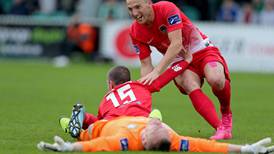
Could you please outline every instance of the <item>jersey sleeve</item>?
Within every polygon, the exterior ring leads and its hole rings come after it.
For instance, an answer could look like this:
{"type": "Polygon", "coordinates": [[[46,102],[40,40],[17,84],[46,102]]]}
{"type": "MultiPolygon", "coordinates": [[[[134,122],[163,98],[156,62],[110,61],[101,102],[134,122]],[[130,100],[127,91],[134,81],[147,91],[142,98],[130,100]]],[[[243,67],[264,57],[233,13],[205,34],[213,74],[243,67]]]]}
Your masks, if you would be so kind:
{"type": "Polygon", "coordinates": [[[181,136],[177,135],[177,136],[172,138],[171,142],[171,149],[169,150],[173,151],[192,152],[200,152],[221,153],[228,153],[228,144],[226,143],[217,142],[213,140],[210,140],[198,138],[189,137],[181,136]]]}
{"type": "Polygon", "coordinates": [[[105,103],[105,96],[100,103],[100,105],[98,111],[97,120],[100,120],[104,118],[104,109],[105,111],[104,106],[103,104],[105,103]]]}
{"type": "Polygon", "coordinates": [[[89,152],[108,151],[126,151],[131,150],[129,151],[143,150],[143,146],[140,146],[139,141],[140,140],[137,140],[128,134],[129,133],[123,132],[125,133],[119,133],[116,135],[112,136],[100,137],[93,139],[89,141],[85,141],[77,142],[83,145],[83,147],[82,151],[85,152],[89,152]]]}
{"type": "Polygon", "coordinates": [[[134,50],[138,55],[140,60],[141,60],[148,57],[149,55],[150,57],[151,51],[149,45],[146,44],[139,41],[132,36],[133,34],[130,33],[130,35],[132,42],[134,50]]]}
{"type": "MultiPolygon", "coordinates": [[[[107,137],[101,137],[94,139],[93,139],[89,141],[83,141],[78,143],[80,143],[84,146],[83,147],[82,151],[85,152],[89,152],[106,151],[119,151],[124,149],[121,146],[121,142],[126,142],[126,141],[121,141],[120,142],[121,138],[120,136],[109,136],[107,137]]],[[[124,140],[128,139],[126,138],[124,138],[124,140]]]]}
{"type": "Polygon", "coordinates": [[[151,83],[153,84],[147,86],[147,89],[151,92],[156,92],[160,91],[160,89],[166,85],[172,80],[184,71],[187,67],[189,63],[185,61],[181,61],[177,63],[170,67],[164,72],[155,80],[151,83]]]}
{"type": "Polygon", "coordinates": [[[162,2],[162,15],[165,21],[165,23],[167,26],[167,32],[171,32],[175,30],[181,29],[183,26],[183,22],[182,24],[183,19],[180,9],[174,4],[170,2],[162,2]]]}

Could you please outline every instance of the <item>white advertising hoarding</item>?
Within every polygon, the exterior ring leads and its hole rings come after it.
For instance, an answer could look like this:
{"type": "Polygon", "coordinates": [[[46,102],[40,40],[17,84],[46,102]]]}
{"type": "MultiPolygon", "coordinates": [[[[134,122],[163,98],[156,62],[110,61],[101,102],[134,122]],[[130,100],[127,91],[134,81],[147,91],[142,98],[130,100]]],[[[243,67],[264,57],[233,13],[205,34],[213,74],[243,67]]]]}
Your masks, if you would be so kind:
{"type": "MultiPolygon", "coordinates": [[[[138,56],[132,46],[131,40],[129,34],[129,26],[131,22],[132,21],[118,21],[114,22],[109,22],[101,27],[100,46],[100,50],[104,57],[105,56],[113,59],[115,63],[119,65],[123,65],[133,67],[140,67],[140,64],[138,56]]],[[[162,55],[155,50],[157,49],[152,48],[152,54],[153,64],[157,64],[160,60],[162,56],[162,55]]]]}
{"type": "MultiPolygon", "coordinates": [[[[201,31],[208,35],[210,39],[215,45],[219,47],[228,64],[231,71],[265,72],[274,72],[274,27],[265,27],[253,25],[254,26],[246,25],[223,24],[213,23],[197,23],[197,25],[201,31]]],[[[139,67],[140,63],[137,55],[133,49],[130,38],[128,33],[128,29],[131,21],[117,21],[113,22],[109,22],[103,25],[101,31],[100,50],[103,55],[113,59],[116,64],[124,65],[134,67],[139,67]]],[[[152,48],[152,56],[153,64],[157,64],[160,60],[162,56],[155,50],[157,49],[152,48]]]]}
{"type": "Polygon", "coordinates": [[[240,25],[218,24],[214,23],[210,24],[200,23],[198,25],[200,29],[207,35],[208,35],[214,44],[219,47],[229,66],[229,69],[233,71],[263,72],[274,72],[274,27],[268,27],[256,25],[240,25]]]}

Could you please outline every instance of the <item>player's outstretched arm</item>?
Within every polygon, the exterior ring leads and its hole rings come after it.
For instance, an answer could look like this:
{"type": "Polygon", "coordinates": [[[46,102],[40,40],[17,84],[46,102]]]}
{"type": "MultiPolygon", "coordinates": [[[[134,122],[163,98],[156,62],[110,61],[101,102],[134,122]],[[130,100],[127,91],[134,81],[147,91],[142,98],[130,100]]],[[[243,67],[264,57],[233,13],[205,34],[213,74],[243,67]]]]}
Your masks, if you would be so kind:
{"type": "Polygon", "coordinates": [[[154,68],[152,64],[152,61],[150,56],[149,56],[146,58],[141,60],[141,77],[144,77],[145,76],[153,70],[154,68]]]}
{"type": "Polygon", "coordinates": [[[85,141],[81,141],[72,143],[68,142],[65,142],[61,137],[57,136],[54,137],[54,142],[53,144],[42,141],[37,144],[37,148],[40,150],[45,151],[67,152],[88,152],[107,151],[114,151],[129,150],[128,139],[125,135],[126,134],[118,134],[114,136],[103,137],[99,137],[93,140],[85,141]]]}
{"type": "Polygon", "coordinates": [[[62,138],[58,136],[54,136],[54,142],[53,144],[42,141],[41,141],[37,144],[37,148],[40,150],[45,151],[52,151],[61,152],[65,152],[80,151],[76,149],[80,149],[82,148],[81,145],[78,145],[78,146],[73,143],[67,142],[65,142],[62,138]]]}
{"type": "Polygon", "coordinates": [[[250,145],[251,144],[241,145],[229,144],[228,147],[228,152],[233,153],[237,152],[238,153],[243,153],[260,154],[265,154],[274,153],[274,146],[271,146],[267,147],[267,145],[271,143],[271,138],[268,137],[258,141],[259,142],[254,143],[250,145]]]}
{"type": "Polygon", "coordinates": [[[204,139],[198,138],[186,137],[182,137],[178,139],[181,140],[182,144],[180,147],[176,146],[172,147],[172,150],[177,151],[199,152],[203,152],[232,153],[240,153],[259,154],[268,154],[272,153],[274,154],[274,146],[266,146],[271,143],[271,138],[265,138],[257,142],[252,144],[242,145],[233,144],[217,142],[213,140],[204,139]],[[183,139],[186,142],[182,142],[183,139]]]}
{"type": "Polygon", "coordinates": [[[171,67],[170,67],[165,71],[149,85],[147,85],[148,89],[152,92],[160,91],[161,87],[162,88],[166,85],[172,80],[183,72],[187,67],[190,62],[191,64],[192,58],[192,54],[190,53],[185,53],[184,58],[186,59],[182,61],[181,61],[177,64],[171,67]]]}
{"type": "MultiPolygon", "coordinates": [[[[263,154],[274,153],[274,146],[271,146],[267,147],[267,145],[271,143],[271,138],[270,137],[262,139],[257,142],[250,145],[249,144],[242,146],[240,146],[240,150],[240,152],[243,153],[248,153],[259,154],[263,154]]],[[[236,151],[232,151],[235,150],[239,150],[239,149],[236,148],[238,147],[233,147],[233,146],[232,144],[230,148],[231,152],[238,152],[236,151]],[[237,149],[234,149],[235,148],[237,149]]]]}
{"type": "Polygon", "coordinates": [[[148,74],[140,79],[143,84],[147,84],[150,85],[168,66],[178,54],[180,52],[183,50],[184,50],[182,43],[182,35],[181,29],[179,29],[168,33],[169,41],[170,39],[170,44],[164,56],[156,67],[148,74]]]}

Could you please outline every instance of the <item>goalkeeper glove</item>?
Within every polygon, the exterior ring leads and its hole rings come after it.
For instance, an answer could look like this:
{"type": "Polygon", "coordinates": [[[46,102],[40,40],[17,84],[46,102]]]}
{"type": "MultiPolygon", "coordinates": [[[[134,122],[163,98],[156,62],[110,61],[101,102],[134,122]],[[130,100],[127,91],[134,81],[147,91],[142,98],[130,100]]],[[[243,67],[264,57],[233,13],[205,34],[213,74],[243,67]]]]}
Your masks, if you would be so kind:
{"type": "Polygon", "coordinates": [[[247,144],[247,145],[241,147],[241,153],[246,153],[261,154],[266,154],[274,152],[274,146],[268,147],[265,146],[270,143],[271,143],[271,138],[267,137],[269,138],[265,138],[257,142],[250,145],[247,144]]]}
{"type": "Polygon", "coordinates": [[[61,137],[57,136],[54,137],[54,142],[56,142],[52,144],[41,141],[41,142],[37,144],[37,148],[40,150],[44,151],[48,151],[65,152],[69,152],[73,151],[73,147],[72,143],[68,142],[65,142],[61,137]]]}

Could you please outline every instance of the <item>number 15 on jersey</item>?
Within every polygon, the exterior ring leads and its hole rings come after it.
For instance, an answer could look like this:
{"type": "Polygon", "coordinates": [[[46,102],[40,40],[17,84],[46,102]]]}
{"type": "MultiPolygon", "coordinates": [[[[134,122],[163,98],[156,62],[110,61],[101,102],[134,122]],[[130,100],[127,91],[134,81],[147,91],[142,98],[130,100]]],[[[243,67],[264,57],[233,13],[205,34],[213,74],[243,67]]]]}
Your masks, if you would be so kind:
{"type": "Polygon", "coordinates": [[[123,104],[127,104],[132,102],[135,101],[136,101],[136,97],[134,93],[129,84],[127,84],[123,86],[118,89],[117,90],[117,94],[116,96],[114,92],[111,92],[106,98],[108,102],[109,99],[113,103],[114,107],[117,107],[123,104]],[[117,100],[119,99],[120,101],[117,100]]]}

